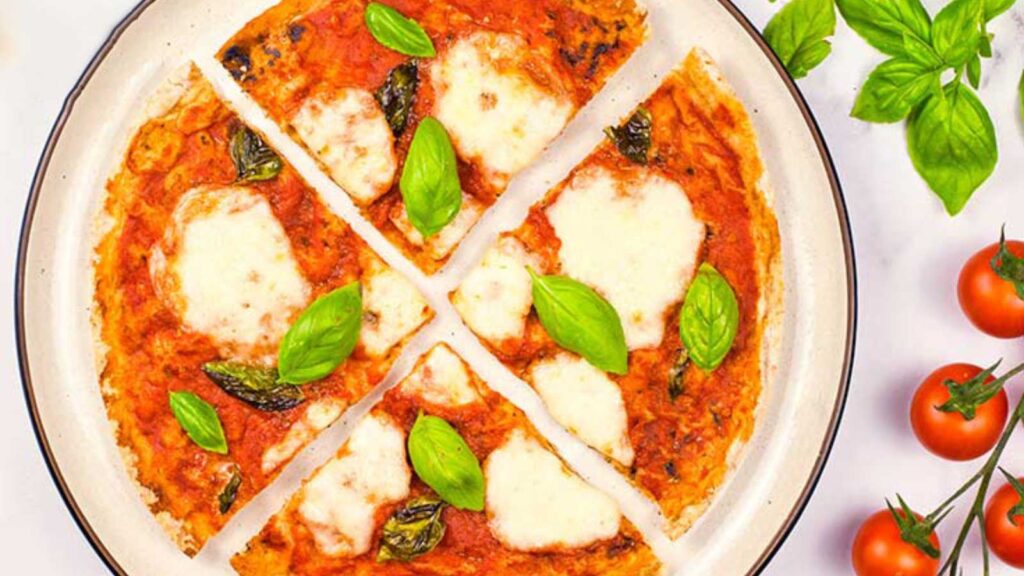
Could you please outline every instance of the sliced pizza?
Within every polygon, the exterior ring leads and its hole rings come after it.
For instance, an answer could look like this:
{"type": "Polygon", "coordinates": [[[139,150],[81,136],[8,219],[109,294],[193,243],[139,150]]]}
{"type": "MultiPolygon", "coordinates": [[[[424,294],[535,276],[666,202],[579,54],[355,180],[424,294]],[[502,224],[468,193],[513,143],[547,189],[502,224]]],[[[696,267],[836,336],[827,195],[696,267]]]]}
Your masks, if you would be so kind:
{"type": "Polygon", "coordinates": [[[410,282],[390,268],[344,223],[335,216],[301,177],[220,101],[211,86],[193,66],[165,87],[154,112],[132,138],[122,167],[110,181],[101,223],[107,228],[95,251],[95,314],[101,354],[101,389],[127,465],[157,519],[185,552],[193,555],[229,516],[270,481],[295,453],[382,380],[406,339],[432,315],[424,299],[410,282]]]}
{"type": "Polygon", "coordinates": [[[327,174],[348,193],[377,228],[427,273],[439,269],[471,227],[507,186],[509,179],[532,162],[645,38],[645,15],[632,0],[539,0],[528,2],[505,0],[389,0],[388,5],[362,0],[285,0],[249,23],[222,47],[218,57],[230,73],[267,113],[317,160],[327,174]]]}
{"type": "Polygon", "coordinates": [[[534,575],[598,574],[640,576],[661,574],[661,565],[635,528],[622,517],[616,502],[572,473],[515,407],[485,386],[454,352],[442,343],[421,358],[411,373],[359,422],[337,455],[306,480],[303,486],[231,562],[242,576],[358,574],[446,576],[459,574],[534,575]]]}
{"type": "Polygon", "coordinates": [[[622,125],[607,129],[608,137],[531,211],[521,228],[501,235],[451,297],[465,322],[510,369],[533,386],[555,419],[609,459],[661,506],[671,535],[681,534],[700,514],[732,465],[737,447],[751,435],[763,376],[762,361],[769,318],[779,311],[779,242],[776,222],[760,184],[762,172],[754,131],[744,108],[706,54],[694,51],[622,125]]]}

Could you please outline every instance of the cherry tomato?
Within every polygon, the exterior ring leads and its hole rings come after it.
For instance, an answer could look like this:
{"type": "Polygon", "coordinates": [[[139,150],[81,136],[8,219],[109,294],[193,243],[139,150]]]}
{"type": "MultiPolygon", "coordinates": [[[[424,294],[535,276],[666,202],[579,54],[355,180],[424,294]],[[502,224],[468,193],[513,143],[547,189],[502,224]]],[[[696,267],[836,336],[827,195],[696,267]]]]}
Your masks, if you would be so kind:
{"type": "MultiPolygon", "coordinates": [[[[902,539],[899,527],[889,510],[882,510],[869,517],[860,528],[853,543],[852,554],[853,568],[858,576],[935,576],[940,568],[940,560],[929,556],[912,544],[906,542],[902,539]]],[[[938,537],[934,533],[928,539],[937,550],[940,546],[938,537]]]]}
{"type": "MultiPolygon", "coordinates": [[[[978,329],[992,336],[1003,338],[1014,338],[1024,335],[1024,301],[1018,295],[1012,282],[1005,280],[997,275],[991,266],[991,260],[999,248],[999,244],[995,243],[979,251],[967,261],[961,271],[958,282],[958,296],[961,307],[968,318],[978,329]]],[[[1009,240],[1006,244],[1009,251],[1016,256],[1024,258],[1024,242],[1009,240]]]]}
{"type": "Polygon", "coordinates": [[[1017,525],[1011,523],[1007,515],[1008,511],[1021,501],[1021,497],[1016,492],[1010,484],[1005,484],[989,500],[986,510],[986,538],[992,552],[1004,562],[1011,566],[1024,569],[1024,514],[1014,516],[1017,525]]]}
{"type": "MultiPolygon", "coordinates": [[[[943,383],[949,379],[961,384],[977,376],[983,370],[976,365],[958,363],[944,366],[931,373],[917,389],[911,404],[910,417],[912,428],[922,444],[933,453],[946,459],[963,461],[976,458],[988,452],[994,447],[1002,433],[1008,417],[1008,402],[1005,390],[1001,390],[986,402],[978,406],[973,420],[968,420],[959,412],[944,412],[936,408],[950,399],[949,391],[943,383]]],[[[995,379],[990,376],[985,382],[990,382],[995,379]]]]}

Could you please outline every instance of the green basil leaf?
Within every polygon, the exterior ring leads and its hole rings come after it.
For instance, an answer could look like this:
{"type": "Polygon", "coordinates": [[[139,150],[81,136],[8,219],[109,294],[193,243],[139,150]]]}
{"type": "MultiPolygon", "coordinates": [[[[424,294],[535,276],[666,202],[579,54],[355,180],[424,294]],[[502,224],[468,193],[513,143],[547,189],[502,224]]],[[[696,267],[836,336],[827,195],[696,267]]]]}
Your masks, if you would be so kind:
{"type": "Polygon", "coordinates": [[[791,0],[771,19],[764,30],[764,37],[791,75],[797,79],[804,77],[831,53],[831,44],[825,39],[834,35],[836,23],[835,11],[832,0],[791,0]]]}
{"type": "Polygon", "coordinates": [[[281,411],[290,409],[302,403],[305,399],[301,390],[291,385],[280,383],[277,369],[232,362],[211,362],[203,365],[202,370],[206,376],[228,394],[243,401],[256,408],[265,411],[281,411]]]}
{"type": "Polygon", "coordinates": [[[275,151],[265,144],[260,136],[248,127],[242,125],[235,129],[231,137],[229,152],[235,166],[238,180],[242,182],[263,181],[272,179],[279,174],[283,166],[282,161],[275,151]]]}
{"type": "Polygon", "coordinates": [[[958,67],[966,63],[969,58],[977,53],[981,32],[981,26],[983,14],[983,7],[982,0],[953,0],[937,14],[932,28],[933,32],[933,46],[946,63],[952,67],[958,67]]]}
{"type": "Polygon", "coordinates": [[[446,505],[442,500],[431,494],[411,500],[392,514],[383,526],[377,561],[382,562],[394,560],[408,562],[434,549],[444,537],[446,527],[442,519],[442,513],[446,505]]]}
{"type": "Polygon", "coordinates": [[[375,98],[384,112],[391,130],[396,137],[401,135],[405,130],[409,116],[415,102],[418,83],[418,63],[414,59],[393,68],[389,73],[385,82],[374,93],[375,98]]]}
{"type": "Polygon", "coordinates": [[[890,56],[903,56],[905,51],[904,35],[912,35],[926,43],[931,43],[931,21],[927,11],[919,0],[836,0],[836,4],[848,25],[872,46],[890,56]]]}
{"type": "Polygon", "coordinates": [[[975,53],[967,62],[966,71],[969,84],[975,89],[978,89],[980,85],[981,75],[981,58],[979,54],[975,53]]]}
{"type": "Polygon", "coordinates": [[[1015,4],[1016,0],[985,0],[984,5],[984,17],[986,21],[990,21],[1010,9],[1015,4]]]}
{"type": "Polygon", "coordinates": [[[697,366],[706,371],[712,371],[720,365],[732,347],[737,332],[739,321],[739,309],[735,294],[728,282],[714,267],[705,262],[700,267],[686,294],[680,315],[679,334],[690,358],[697,366]]]}
{"type": "Polygon", "coordinates": [[[237,498],[237,493],[242,481],[242,477],[238,468],[235,467],[229,480],[218,497],[219,509],[221,515],[226,514],[234,504],[237,498]]]}
{"type": "Polygon", "coordinates": [[[610,126],[605,129],[605,134],[616,146],[620,153],[628,159],[637,164],[646,165],[648,161],[648,157],[651,141],[652,118],[650,112],[640,106],[621,126],[616,127],[610,126]]]}
{"type": "Polygon", "coordinates": [[[851,113],[853,117],[870,122],[885,123],[897,122],[907,117],[915,106],[931,93],[941,91],[940,70],[930,70],[918,62],[899,58],[893,58],[878,66],[869,76],[862,87],[851,113]]]}
{"type": "Polygon", "coordinates": [[[202,449],[219,454],[228,454],[228,448],[226,438],[220,420],[214,407],[193,393],[184,391],[169,392],[169,405],[175,418],[191,440],[202,449]]]}
{"type": "Polygon", "coordinates": [[[433,43],[421,26],[413,20],[405,17],[395,9],[376,2],[372,2],[367,5],[364,15],[365,22],[370,32],[378,42],[386,47],[406,55],[422,57],[433,57],[436,53],[433,43]]]}
{"type": "Polygon", "coordinates": [[[904,46],[905,56],[897,57],[904,60],[908,58],[920,64],[928,70],[940,70],[946,67],[944,61],[930,44],[923,41],[917,36],[910,34],[904,34],[904,46]]]}
{"type": "Polygon", "coordinates": [[[409,456],[417,476],[447,502],[460,509],[482,511],[484,506],[484,477],[478,460],[460,434],[444,419],[420,413],[410,431],[407,443],[409,456]]]}
{"type": "Polygon", "coordinates": [[[436,234],[455,218],[461,208],[462,194],[455,154],[447,132],[441,123],[433,117],[426,117],[419,123],[409,148],[399,183],[408,217],[415,228],[426,238],[436,234]]]}
{"type": "Polygon", "coordinates": [[[626,373],[628,368],[628,352],[621,320],[616,310],[593,289],[567,276],[552,275],[540,276],[528,268],[532,281],[532,298],[541,324],[552,339],[562,347],[578,354],[599,369],[621,375],[626,373]]]}
{"type": "Polygon", "coordinates": [[[352,282],[317,299],[304,311],[290,328],[281,342],[278,355],[279,383],[301,384],[329,376],[351,354],[357,342],[362,322],[362,301],[360,283],[352,282]]]}
{"type": "Polygon", "coordinates": [[[941,93],[929,96],[910,116],[907,131],[908,152],[916,169],[943,202],[948,213],[954,215],[960,212],[973,193],[993,173],[998,157],[994,127],[987,111],[975,94],[966,86],[956,82],[946,86],[941,93]]]}

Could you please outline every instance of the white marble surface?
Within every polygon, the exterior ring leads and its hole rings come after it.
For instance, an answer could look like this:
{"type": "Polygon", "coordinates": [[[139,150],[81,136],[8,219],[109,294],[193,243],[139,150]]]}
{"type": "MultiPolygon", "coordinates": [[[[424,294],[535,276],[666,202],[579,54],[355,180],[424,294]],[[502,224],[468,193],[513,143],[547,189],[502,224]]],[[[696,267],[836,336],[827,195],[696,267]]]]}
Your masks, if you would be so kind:
{"type": "MultiPolygon", "coordinates": [[[[1024,62],[1024,8],[1019,7],[994,23],[996,58],[985,63],[981,96],[991,111],[997,128],[1001,159],[994,176],[958,218],[949,219],[914,172],[906,156],[901,126],[871,126],[847,117],[860,82],[881,58],[841,23],[831,59],[799,84],[812,106],[834,156],[849,206],[859,268],[859,331],[852,389],[838,440],[820,484],[800,522],[765,573],[771,575],[849,574],[848,545],[859,522],[897,491],[923,509],[941,500],[975,469],[976,464],[948,464],[925,453],[910,432],[905,411],[916,383],[934,367],[956,360],[985,364],[1003,356],[1008,364],[1024,360],[1024,343],[992,340],[970,328],[955,302],[955,279],[960,265],[974,250],[994,240],[1004,220],[1012,236],[1024,237],[1024,128],[1017,112],[1016,87],[1024,62]]],[[[14,261],[22,211],[36,161],[65,96],[112,26],[129,10],[136,0],[35,0],[30,3],[0,0],[0,195],[7,208],[0,212],[0,269],[7,271],[8,282],[0,283],[0,302],[12,303],[14,261]]],[[[23,400],[14,349],[12,306],[0,307],[4,330],[0,334],[0,435],[0,533],[6,573],[103,575],[106,571],[66,512],[37,448],[23,400]]],[[[739,0],[742,8],[760,28],[778,7],[763,0],[739,0]]],[[[1024,474],[1024,433],[1020,433],[1008,450],[1003,465],[1024,474]]],[[[940,532],[945,544],[952,541],[959,515],[954,513],[940,532]]],[[[1023,381],[1013,384],[1014,396],[1024,392],[1023,381]]],[[[996,565],[992,574],[1009,575],[1011,571],[996,565]]]]}

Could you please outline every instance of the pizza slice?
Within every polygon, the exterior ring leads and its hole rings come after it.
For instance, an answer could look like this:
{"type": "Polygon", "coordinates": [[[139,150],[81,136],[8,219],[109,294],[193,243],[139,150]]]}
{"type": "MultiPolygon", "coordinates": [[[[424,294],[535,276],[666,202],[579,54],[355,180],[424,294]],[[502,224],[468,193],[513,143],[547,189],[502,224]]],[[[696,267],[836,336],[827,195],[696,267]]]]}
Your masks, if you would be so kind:
{"type": "Polygon", "coordinates": [[[158,520],[184,552],[192,555],[308,442],[383,379],[407,338],[432,316],[424,299],[410,282],[387,266],[345,223],[338,219],[295,171],[223,103],[194,66],[167,84],[153,104],[155,109],[131,140],[123,165],[110,181],[101,223],[107,228],[95,251],[95,317],[101,350],[101,389],[128,468],[158,520]]]}
{"type": "Polygon", "coordinates": [[[229,72],[267,113],[317,160],[328,175],[347,192],[378,229],[429,274],[440,268],[474,223],[505,189],[510,178],[527,166],[634,51],[645,37],[645,14],[630,0],[538,0],[524,3],[505,0],[387,0],[391,6],[364,0],[285,0],[250,22],[223,46],[218,57],[229,72]]]}
{"type": "Polygon", "coordinates": [[[455,353],[442,343],[419,360],[413,371],[358,423],[338,454],[306,480],[303,486],[231,562],[241,576],[330,574],[431,575],[479,574],[552,576],[569,574],[660,575],[662,566],[635,528],[621,514],[615,502],[571,472],[517,409],[481,382],[455,353]]]}
{"type": "Polygon", "coordinates": [[[742,105],[705,54],[694,51],[622,125],[607,129],[609,137],[532,209],[520,229],[501,235],[451,297],[463,320],[512,371],[532,385],[554,418],[602,454],[659,504],[673,536],[681,534],[698,517],[734,462],[738,447],[751,436],[763,376],[762,361],[769,317],[779,313],[779,242],[776,222],[760,184],[762,169],[753,128],[742,105]]]}

